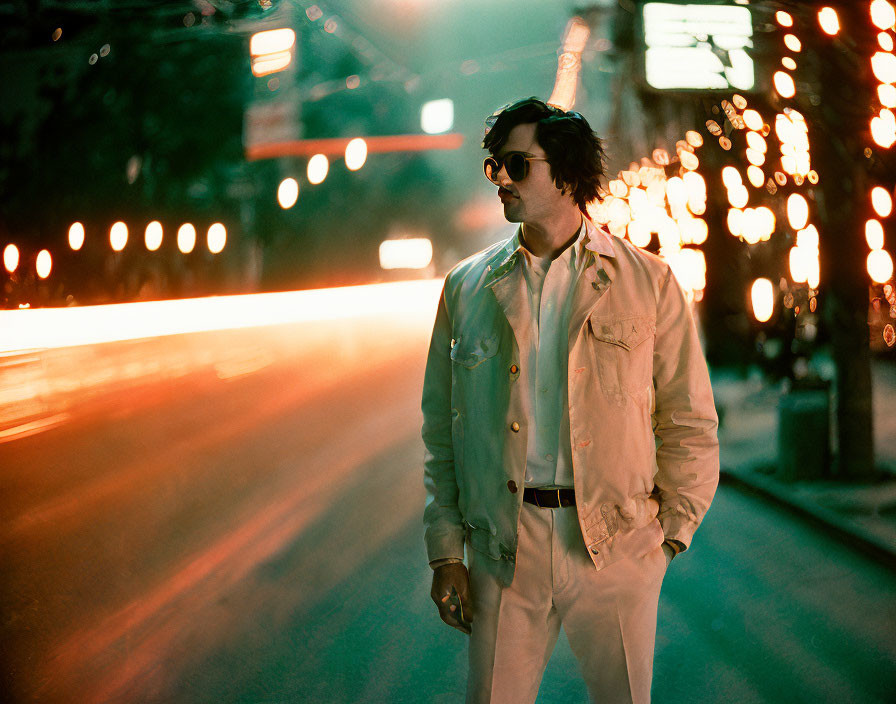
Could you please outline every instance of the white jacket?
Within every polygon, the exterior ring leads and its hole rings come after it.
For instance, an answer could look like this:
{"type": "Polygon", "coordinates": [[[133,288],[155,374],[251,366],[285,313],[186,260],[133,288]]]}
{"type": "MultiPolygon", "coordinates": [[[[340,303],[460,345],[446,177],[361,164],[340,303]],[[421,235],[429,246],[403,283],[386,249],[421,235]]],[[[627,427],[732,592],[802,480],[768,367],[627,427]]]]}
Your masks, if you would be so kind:
{"type": "MultiPolygon", "coordinates": [[[[599,229],[586,219],[591,257],[575,289],[569,328],[568,399],[576,502],[582,533],[596,570],[624,556],[639,557],[666,539],[678,540],[686,550],[716,491],[719,471],[717,420],[707,369],[689,306],[667,263],[657,257],[599,229]]],[[[512,582],[525,472],[528,427],[521,401],[519,340],[528,340],[531,327],[518,234],[461,262],[446,277],[428,355],[423,394],[424,483],[428,494],[423,519],[429,560],[464,557],[464,543],[502,563],[503,583],[512,582]]]]}

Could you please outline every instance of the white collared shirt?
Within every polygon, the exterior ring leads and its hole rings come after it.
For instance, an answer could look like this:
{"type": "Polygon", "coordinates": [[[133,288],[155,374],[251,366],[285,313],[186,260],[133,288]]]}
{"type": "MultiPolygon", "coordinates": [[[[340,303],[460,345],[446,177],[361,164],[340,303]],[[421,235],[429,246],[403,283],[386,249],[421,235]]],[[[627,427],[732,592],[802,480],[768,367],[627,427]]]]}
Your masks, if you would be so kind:
{"type": "Polygon", "coordinates": [[[524,278],[527,288],[530,314],[532,322],[527,369],[521,369],[523,388],[528,391],[530,412],[525,483],[527,487],[573,487],[573,470],[569,423],[567,373],[568,367],[568,334],[570,310],[575,288],[589,255],[584,246],[587,232],[584,219],[577,239],[554,259],[537,257],[527,250],[520,238],[521,250],[524,255],[524,278]]]}

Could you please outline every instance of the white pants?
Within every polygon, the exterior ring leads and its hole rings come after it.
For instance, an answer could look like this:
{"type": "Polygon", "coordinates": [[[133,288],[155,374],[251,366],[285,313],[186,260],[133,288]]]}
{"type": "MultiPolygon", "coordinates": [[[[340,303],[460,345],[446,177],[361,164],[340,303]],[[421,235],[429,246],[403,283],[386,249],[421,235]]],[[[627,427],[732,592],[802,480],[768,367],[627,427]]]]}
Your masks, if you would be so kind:
{"type": "Polygon", "coordinates": [[[469,647],[468,704],[527,704],[535,701],[543,674],[557,640],[561,622],[579,664],[591,698],[599,704],[649,704],[652,675],[658,600],[666,565],[665,554],[659,544],[640,558],[619,560],[597,571],[588,555],[574,507],[549,509],[522,503],[515,575],[511,586],[502,589],[495,574],[495,560],[468,548],[470,576],[475,615],[469,647]]]}

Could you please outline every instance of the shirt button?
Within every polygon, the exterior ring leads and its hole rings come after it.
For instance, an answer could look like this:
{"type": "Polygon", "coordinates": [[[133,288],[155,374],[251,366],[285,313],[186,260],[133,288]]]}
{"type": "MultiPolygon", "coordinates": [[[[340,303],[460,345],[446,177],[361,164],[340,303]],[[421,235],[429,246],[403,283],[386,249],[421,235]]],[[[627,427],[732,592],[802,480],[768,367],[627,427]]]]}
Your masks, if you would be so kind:
{"type": "Polygon", "coordinates": [[[519,370],[518,366],[516,364],[512,364],[510,368],[510,373],[512,374],[516,374],[519,370]]]}
{"type": "Polygon", "coordinates": [[[517,493],[518,489],[516,484],[514,480],[509,480],[507,483],[508,490],[513,494],[517,493]]]}
{"type": "Polygon", "coordinates": [[[518,422],[514,421],[515,422],[512,422],[510,427],[513,432],[519,432],[520,428],[520,426],[518,422]]]}
{"type": "Polygon", "coordinates": [[[547,454],[545,457],[545,459],[549,462],[553,462],[554,460],[554,456],[551,454],[547,454]]]}

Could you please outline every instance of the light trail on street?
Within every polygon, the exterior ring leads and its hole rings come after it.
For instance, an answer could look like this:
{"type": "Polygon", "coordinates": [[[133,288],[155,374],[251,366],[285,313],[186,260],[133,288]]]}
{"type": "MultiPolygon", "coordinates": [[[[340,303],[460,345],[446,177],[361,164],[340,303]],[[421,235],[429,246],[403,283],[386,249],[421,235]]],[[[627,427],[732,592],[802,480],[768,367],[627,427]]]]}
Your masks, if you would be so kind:
{"type": "Polygon", "coordinates": [[[418,312],[441,287],[440,279],[296,291],[60,308],[42,308],[15,310],[0,310],[0,355],[29,350],[60,348],[192,333],[260,327],[274,325],[361,317],[375,314],[400,314],[418,312]]]}

